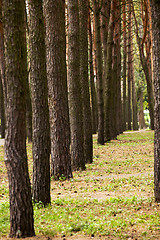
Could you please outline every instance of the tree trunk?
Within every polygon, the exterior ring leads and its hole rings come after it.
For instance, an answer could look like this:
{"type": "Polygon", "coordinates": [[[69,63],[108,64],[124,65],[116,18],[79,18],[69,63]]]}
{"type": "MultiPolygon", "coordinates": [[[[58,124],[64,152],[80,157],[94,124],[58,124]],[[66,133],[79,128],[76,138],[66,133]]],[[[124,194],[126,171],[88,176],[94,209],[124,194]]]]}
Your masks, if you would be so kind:
{"type": "Polygon", "coordinates": [[[139,119],[139,128],[141,129],[145,129],[146,127],[144,116],[143,103],[143,92],[141,88],[139,89],[140,93],[139,94],[140,104],[139,119]]]}
{"type": "Polygon", "coordinates": [[[123,130],[126,130],[126,121],[127,123],[126,114],[127,107],[126,104],[126,71],[127,55],[127,42],[126,25],[126,1],[124,0],[122,0],[122,5],[123,21],[123,130]]]}
{"type": "Polygon", "coordinates": [[[26,89],[27,63],[25,41],[24,37],[25,35],[24,14],[25,10],[24,1],[12,0],[7,0],[3,2],[3,13],[5,54],[6,70],[7,97],[6,118],[7,122],[6,126],[5,147],[5,164],[6,164],[9,182],[10,212],[10,237],[30,237],[35,235],[33,223],[33,213],[31,191],[27,162],[26,143],[26,103],[26,89]]]}
{"type": "Polygon", "coordinates": [[[48,81],[49,101],[50,121],[51,143],[51,174],[57,181],[60,177],[64,177],[67,179],[72,178],[71,164],[70,145],[70,136],[69,115],[68,100],[67,81],[66,58],[66,50],[65,27],[65,6],[63,0],[54,0],[56,1],[44,0],[44,8],[46,28],[46,36],[47,58],[47,71],[48,81]]]}
{"type": "Polygon", "coordinates": [[[144,53],[143,42],[141,42],[139,35],[138,23],[137,22],[134,9],[133,0],[131,0],[132,4],[132,10],[136,28],[135,27],[136,33],[137,43],[138,45],[140,57],[141,62],[145,76],[147,84],[148,101],[150,117],[151,121],[151,128],[153,131],[154,127],[154,102],[153,91],[153,87],[152,78],[150,76],[150,69],[148,67],[147,60],[144,53]]]}
{"type": "Polygon", "coordinates": [[[45,44],[44,21],[43,16],[42,5],[42,1],[36,0],[28,0],[29,20],[29,36],[30,58],[30,67],[31,65],[30,74],[31,87],[32,105],[32,110],[33,142],[32,146],[33,156],[33,194],[33,198],[35,202],[41,202],[45,205],[50,203],[50,165],[49,161],[50,153],[50,137],[49,118],[48,101],[47,82],[46,65],[45,44]]]}
{"type": "Polygon", "coordinates": [[[92,0],[94,12],[95,26],[96,44],[96,51],[97,69],[97,93],[98,111],[98,143],[102,145],[104,144],[104,107],[103,90],[103,80],[102,75],[103,71],[102,56],[101,40],[100,29],[100,2],[99,4],[96,0],[92,0]]]}
{"type": "Polygon", "coordinates": [[[89,36],[89,56],[90,78],[90,83],[91,99],[91,103],[92,119],[92,133],[95,134],[96,134],[97,130],[97,95],[95,85],[94,78],[93,61],[93,37],[91,28],[91,24],[90,11],[88,14],[89,36]]]}
{"type": "Polygon", "coordinates": [[[110,7],[111,1],[105,0],[104,0],[102,4],[101,19],[102,24],[101,31],[102,40],[103,48],[103,79],[105,78],[106,74],[106,70],[107,54],[107,46],[108,32],[108,28],[110,16],[110,7]]]}
{"type": "Polygon", "coordinates": [[[108,30],[107,50],[107,55],[106,70],[105,83],[104,102],[104,106],[105,118],[104,125],[105,141],[109,141],[114,138],[113,127],[113,123],[112,125],[113,120],[113,116],[112,112],[114,102],[113,101],[113,81],[112,77],[113,77],[112,73],[113,73],[112,69],[113,61],[113,55],[112,57],[113,51],[113,42],[114,24],[114,17],[113,4],[113,0],[111,3],[111,9],[110,20],[108,30]]]}
{"type": "Polygon", "coordinates": [[[132,52],[131,59],[131,77],[132,83],[131,81],[132,85],[132,116],[133,130],[138,130],[138,126],[137,111],[137,107],[136,92],[135,82],[134,71],[134,58],[133,45],[133,41],[131,38],[131,48],[132,52]]]}
{"type": "Polygon", "coordinates": [[[155,200],[156,202],[160,202],[160,2],[156,0],[151,0],[151,2],[152,22],[153,34],[152,32],[153,40],[153,68],[154,88],[155,105],[154,110],[155,112],[154,119],[155,138],[154,143],[154,190],[155,200]]]}
{"type": "Polygon", "coordinates": [[[69,24],[68,29],[68,75],[69,97],[69,109],[70,117],[71,139],[71,157],[72,165],[74,170],[82,169],[83,170],[85,169],[84,146],[83,125],[82,104],[82,100],[80,76],[80,52],[79,43],[80,45],[79,38],[79,23],[78,0],[68,0],[68,20],[69,24]]]}
{"type": "Polygon", "coordinates": [[[85,162],[88,163],[92,163],[93,159],[93,150],[92,129],[92,122],[91,117],[90,98],[89,88],[88,73],[88,1],[86,0],[79,0],[79,7],[80,37],[80,75],[82,90],[82,96],[83,114],[83,118],[84,138],[84,148],[85,162]]]}
{"type": "Polygon", "coordinates": [[[132,21],[131,14],[132,14],[131,11],[131,1],[129,0],[128,3],[128,10],[127,8],[128,12],[128,130],[131,130],[131,78],[132,80],[131,71],[132,56],[131,53],[132,55],[131,48],[131,37],[132,39],[131,30],[132,23],[131,19],[132,21]]]}

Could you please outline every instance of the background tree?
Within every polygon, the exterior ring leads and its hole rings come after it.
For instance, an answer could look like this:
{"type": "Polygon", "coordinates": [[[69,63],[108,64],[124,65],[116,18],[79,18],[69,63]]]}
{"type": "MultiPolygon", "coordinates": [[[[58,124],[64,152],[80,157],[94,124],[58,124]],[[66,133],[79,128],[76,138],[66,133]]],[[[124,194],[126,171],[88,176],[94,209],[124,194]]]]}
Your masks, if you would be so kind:
{"type": "Polygon", "coordinates": [[[122,27],[123,39],[123,130],[126,130],[126,121],[127,123],[126,110],[127,110],[126,107],[127,107],[126,102],[126,75],[127,59],[127,36],[126,29],[127,31],[126,26],[126,0],[122,0],[122,17],[123,21],[122,19],[123,25],[122,23],[123,29],[122,27]]]}
{"type": "Polygon", "coordinates": [[[24,1],[12,0],[7,0],[3,2],[4,37],[6,72],[5,76],[7,88],[6,115],[7,124],[6,125],[5,148],[5,162],[7,170],[9,182],[10,213],[10,237],[29,237],[35,235],[33,223],[33,213],[31,191],[27,162],[26,143],[26,103],[26,89],[27,61],[26,55],[25,34],[24,14],[25,10],[24,1]]]}
{"type": "Polygon", "coordinates": [[[30,77],[31,85],[32,107],[33,136],[32,153],[33,151],[33,185],[32,192],[34,201],[38,202],[41,201],[45,205],[50,203],[50,165],[49,161],[50,153],[50,135],[49,118],[48,101],[47,82],[46,65],[45,40],[44,23],[42,5],[42,1],[36,0],[28,0],[29,20],[29,39],[30,61],[30,77]]]}
{"type": "Polygon", "coordinates": [[[44,8],[46,28],[46,36],[47,58],[47,75],[48,79],[49,99],[50,121],[51,143],[51,174],[54,178],[56,180],[63,176],[67,179],[72,177],[71,165],[70,144],[70,135],[69,116],[68,101],[67,82],[66,59],[66,51],[65,28],[65,4],[63,0],[44,0],[44,8]]]}
{"type": "Polygon", "coordinates": [[[152,34],[153,38],[153,64],[154,70],[153,68],[154,86],[155,106],[154,111],[155,109],[154,122],[155,131],[154,152],[154,190],[155,200],[160,203],[160,2],[156,0],[151,0],[150,3],[151,3],[152,19],[152,26],[153,30],[152,34]]]}
{"type": "MultiPolygon", "coordinates": [[[[135,12],[134,7],[133,1],[131,0],[132,6],[132,11],[135,23],[135,31],[136,35],[137,43],[139,50],[140,59],[142,67],[144,72],[147,85],[148,100],[149,110],[151,122],[151,128],[153,131],[154,127],[154,103],[153,90],[153,86],[151,74],[151,61],[149,65],[148,57],[148,53],[147,56],[144,51],[144,45],[147,34],[148,15],[148,8],[146,11],[146,18],[145,22],[146,26],[144,26],[144,29],[143,36],[141,39],[140,36],[139,31],[138,24],[135,12]]],[[[144,2],[146,2],[145,0],[144,2]]],[[[147,8],[147,5],[146,6],[147,8]]]]}
{"type": "Polygon", "coordinates": [[[132,73],[132,50],[131,48],[132,44],[131,46],[132,30],[131,32],[132,28],[132,19],[131,4],[131,0],[128,0],[127,10],[128,12],[128,96],[127,101],[128,99],[127,103],[128,109],[127,114],[128,112],[128,130],[131,130],[131,120],[132,122],[131,115],[132,117],[131,110],[131,89],[132,73]]]}
{"type": "Polygon", "coordinates": [[[71,139],[71,158],[73,169],[80,169],[85,170],[84,145],[83,126],[82,103],[81,83],[80,80],[80,50],[79,46],[80,42],[79,35],[79,19],[78,0],[68,0],[68,56],[68,77],[69,99],[69,109],[70,117],[71,139]]]}
{"type": "Polygon", "coordinates": [[[95,1],[97,0],[92,0],[93,7],[94,13],[95,27],[96,45],[96,52],[97,70],[97,95],[98,113],[98,143],[103,145],[104,143],[104,107],[103,90],[103,76],[102,78],[103,73],[103,69],[102,52],[101,42],[100,25],[100,13],[102,5],[102,4],[101,0],[95,1]]]}
{"type": "Polygon", "coordinates": [[[93,159],[93,150],[92,129],[92,122],[91,117],[90,98],[89,88],[88,71],[88,0],[79,0],[79,22],[80,26],[79,30],[80,34],[80,75],[82,91],[82,99],[83,115],[83,119],[84,139],[84,148],[85,162],[90,163],[92,163],[93,159]]]}

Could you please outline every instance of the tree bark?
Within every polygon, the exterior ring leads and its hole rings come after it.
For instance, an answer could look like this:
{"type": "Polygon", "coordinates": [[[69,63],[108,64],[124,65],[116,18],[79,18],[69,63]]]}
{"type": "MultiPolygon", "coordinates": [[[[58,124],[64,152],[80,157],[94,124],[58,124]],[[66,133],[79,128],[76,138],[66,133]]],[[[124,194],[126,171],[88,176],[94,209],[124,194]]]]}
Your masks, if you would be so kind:
{"type": "Polygon", "coordinates": [[[47,58],[47,68],[49,99],[50,122],[51,142],[51,175],[57,180],[62,177],[67,179],[72,178],[71,164],[70,145],[70,136],[69,115],[68,100],[67,81],[66,58],[66,50],[65,27],[65,5],[63,0],[54,0],[56,1],[44,0],[44,8],[46,28],[46,36],[47,58]]]}
{"type": "Polygon", "coordinates": [[[160,202],[160,2],[156,0],[150,0],[151,4],[152,20],[152,25],[153,33],[152,31],[153,41],[153,68],[154,88],[154,93],[155,101],[154,114],[155,112],[154,119],[155,138],[154,143],[154,190],[155,200],[156,202],[160,202]]]}
{"type": "Polygon", "coordinates": [[[79,43],[80,45],[79,38],[79,19],[78,4],[78,0],[68,0],[68,20],[69,24],[68,29],[68,76],[69,98],[69,109],[70,117],[71,139],[71,157],[72,165],[74,170],[82,169],[83,170],[85,169],[84,146],[83,126],[82,103],[82,92],[80,78],[80,52],[79,43]]]}
{"type": "Polygon", "coordinates": [[[97,94],[98,112],[98,143],[102,145],[104,144],[104,107],[103,90],[103,76],[102,78],[103,73],[102,54],[101,40],[100,27],[100,10],[101,10],[99,1],[97,2],[96,0],[92,0],[94,12],[95,26],[96,44],[96,51],[97,69],[97,94]]]}
{"type": "Polygon", "coordinates": [[[132,39],[131,31],[132,21],[131,14],[132,16],[131,9],[131,0],[129,0],[128,3],[127,9],[128,11],[128,130],[131,130],[131,115],[132,117],[131,110],[131,78],[132,80],[131,72],[131,68],[132,58],[131,53],[132,55],[131,46],[131,37],[132,39]]]}
{"type": "Polygon", "coordinates": [[[126,104],[126,73],[127,57],[127,42],[126,25],[126,1],[124,0],[122,0],[122,5],[123,21],[123,129],[125,132],[126,128],[126,121],[127,123],[126,114],[127,107],[126,104]]]}
{"type": "Polygon", "coordinates": [[[45,42],[44,23],[42,7],[42,1],[36,0],[28,0],[29,20],[29,36],[30,58],[30,77],[31,85],[32,107],[32,115],[33,137],[33,142],[32,146],[33,156],[33,186],[32,190],[33,198],[35,202],[41,202],[45,205],[50,203],[50,165],[49,161],[50,153],[50,132],[49,121],[48,98],[46,66],[45,42]]]}
{"type": "Polygon", "coordinates": [[[104,129],[105,141],[109,141],[114,138],[113,137],[114,133],[113,132],[112,116],[113,118],[112,110],[114,102],[113,101],[113,78],[112,80],[113,74],[112,68],[113,62],[113,47],[114,41],[113,43],[114,24],[114,17],[113,4],[113,0],[111,3],[111,9],[110,20],[108,30],[107,50],[107,54],[106,71],[105,82],[104,101],[104,110],[105,114],[104,129]]]}
{"type": "Polygon", "coordinates": [[[27,63],[25,41],[24,37],[25,35],[24,14],[25,10],[24,1],[12,0],[7,0],[3,2],[4,38],[6,71],[7,97],[6,118],[7,122],[6,126],[5,147],[5,164],[6,164],[9,182],[10,213],[10,237],[30,237],[35,235],[33,221],[33,213],[31,191],[27,162],[26,143],[26,93],[26,87],[27,63]]]}
{"type": "Polygon", "coordinates": [[[82,96],[83,114],[83,118],[84,138],[84,148],[85,162],[88,163],[92,163],[93,161],[93,150],[92,129],[91,111],[90,102],[89,84],[88,77],[88,0],[79,0],[79,8],[80,38],[80,74],[82,90],[82,96]]]}

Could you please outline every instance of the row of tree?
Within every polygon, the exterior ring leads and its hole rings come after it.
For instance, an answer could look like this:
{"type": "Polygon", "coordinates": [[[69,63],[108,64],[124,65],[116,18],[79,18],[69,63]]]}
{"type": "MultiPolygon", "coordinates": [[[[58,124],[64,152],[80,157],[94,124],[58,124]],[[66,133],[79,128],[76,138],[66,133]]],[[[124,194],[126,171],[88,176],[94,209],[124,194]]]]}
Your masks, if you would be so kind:
{"type": "Polygon", "coordinates": [[[156,22],[159,16],[157,11],[159,4],[155,1],[146,0],[141,2],[141,18],[137,18],[137,3],[133,4],[132,0],[124,1],[114,0],[110,1],[84,0],[58,0],[54,1],[44,0],[29,0],[25,1],[11,0],[0,1],[2,9],[2,20],[0,26],[0,41],[1,93],[1,124],[3,128],[6,116],[5,151],[5,160],[9,181],[10,205],[10,237],[34,236],[32,197],[35,202],[41,202],[45,205],[50,203],[50,173],[57,180],[62,176],[67,179],[72,178],[72,170],[85,169],[85,164],[93,162],[93,152],[92,133],[98,132],[98,143],[103,144],[107,141],[115,138],[126,129],[138,129],[136,104],[136,97],[134,73],[133,34],[135,30],[140,59],[147,83],[148,99],[152,130],[155,126],[155,197],[158,202],[160,198],[159,177],[160,140],[159,133],[160,112],[159,95],[159,69],[158,63],[160,39],[156,32],[160,31],[156,22]],[[28,139],[32,140],[33,152],[33,169],[32,196],[28,168],[26,146],[26,128],[28,139]],[[153,98],[152,65],[152,53],[154,57],[155,111],[155,125],[154,124],[153,109],[154,103],[153,98]],[[151,48],[152,37],[151,18],[153,22],[154,48],[153,54],[151,48]],[[139,20],[143,27],[139,33],[139,20]],[[121,54],[121,45],[123,45],[123,54],[121,54]],[[151,15],[150,2],[152,7],[152,17],[151,15]],[[123,55],[123,68],[121,67],[123,55]]]}

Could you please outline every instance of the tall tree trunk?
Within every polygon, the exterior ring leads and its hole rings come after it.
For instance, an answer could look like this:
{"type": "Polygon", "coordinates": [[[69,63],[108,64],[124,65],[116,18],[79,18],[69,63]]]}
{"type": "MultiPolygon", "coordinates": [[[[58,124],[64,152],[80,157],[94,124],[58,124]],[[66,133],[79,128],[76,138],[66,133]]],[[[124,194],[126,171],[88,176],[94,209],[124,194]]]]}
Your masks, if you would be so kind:
{"type": "Polygon", "coordinates": [[[112,57],[113,49],[113,42],[114,24],[114,17],[113,4],[113,0],[111,3],[111,9],[110,20],[108,30],[107,50],[107,55],[106,70],[105,83],[104,102],[104,106],[105,116],[104,127],[105,141],[109,141],[109,140],[113,139],[113,132],[112,117],[113,99],[113,88],[112,71],[112,67],[113,61],[112,57]]]}
{"type": "Polygon", "coordinates": [[[79,7],[80,37],[80,74],[82,90],[82,96],[83,114],[83,118],[84,138],[84,148],[85,162],[90,163],[92,163],[93,159],[93,150],[92,129],[92,122],[91,117],[90,98],[89,88],[88,73],[88,0],[79,0],[79,7]]]}
{"type": "Polygon", "coordinates": [[[97,95],[95,86],[94,77],[93,60],[93,37],[91,27],[91,22],[90,11],[88,14],[89,36],[89,56],[90,78],[90,83],[91,99],[91,103],[92,119],[92,133],[95,134],[96,134],[97,130],[97,95]]]}
{"type": "Polygon", "coordinates": [[[155,138],[154,145],[154,190],[155,200],[156,202],[160,202],[160,2],[156,0],[151,0],[151,2],[152,22],[153,34],[152,32],[153,40],[153,65],[154,89],[155,105],[154,109],[155,113],[154,118],[155,138]]]}
{"type": "Polygon", "coordinates": [[[6,110],[6,118],[7,122],[6,126],[5,147],[5,164],[6,164],[9,182],[10,213],[10,237],[30,237],[35,235],[33,223],[33,213],[31,191],[27,162],[26,143],[26,103],[26,84],[27,66],[26,49],[24,36],[25,36],[24,14],[25,10],[24,1],[12,0],[3,1],[3,13],[5,54],[6,72],[7,95],[6,110]]]}
{"type": "Polygon", "coordinates": [[[68,75],[69,97],[69,109],[70,117],[71,139],[71,158],[73,169],[76,170],[80,169],[84,170],[85,168],[84,148],[83,125],[82,104],[82,100],[80,76],[80,64],[79,43],[80,45],[79,36],[79,19],[78,4],[78,0],[68,0],[68,20],[69,24],[68,29],[68,75]]]}
{"type": "Polygon", "coordinates": [[[104,143],[104,108],[103,89],[103,80],[102,75],[103,71],[102,56],[101,38],[100,31],[100,3],[95,0],[92,0],[94,12],[95,26],[96,44],[96,51],[97,69],[97,93],[98,111],[98,143],[103,145],[104,143]]]}
{"type": "Polygon", "coordinates": [[[46,65],[45,42],[44,23],[42,7],[42,1],[36,0],[28,0],[29,20],[29,36],[30,58],[31,67],[30,72],[31,89],[32,103],[32,108],[33,138],[33,142],[32,146],[33,152],[33,186],[32,191],[34,201],[39,202],[41,201],[44,205],[50,203],[50,165],[49,161],[50,153],[50,137],[49,118],[48,101],[47,82],[46,65]]]}
{"type": "Polygon", "coordinates": [[[132,85],[132,116],[133,130],[138,130],[138,126],[137,111],[137,107],[136,92],[135,82],[134,71],[134,59],[133,44],[133,39],[131,39],[131,52],[132,50],[131,59],[131,77],[132,83],[131,81],[132,85]]]}
{"type": "Polygon", "coordinates": [[[131,43],[132,39],[131,41],[132,36],[131,33],[132,22],[131,13],[132,15],[131,10],[131,0],[129,0],[128,3],[127,9],[128,11],[128,130],[131,130],[131,114],[132,116],[131,111],[131,79],[132,81],[131,71],[132,55],[131,43]]]}
{"type": "Polygon", "coordinates": [[[110,6],[111,2],[110,0],[108,1],[109,0],[104,0],[102,4],[101,17],[102,26],[101,29],[102,42],[103,46],[103,79],[105,78],[106,74],[106,70],[107,54],[107,46],[108,32],[108,28],[110,16],[110,6]]]}
{"type": "Polygon", "coordinates": [[[127,107],[126,104],[126,72],[127,56],[127,42],[126,25],[126,1],[124,0],[122,0],[122,5],[123,21],[123,130],[126,130],[126,121],[127,123],[126,114],[127,107]]]}
{"type": "Polygon", "coordinates": [[[51,143],[51,174],[56,181],[62,176],[68,179],[72,177],[71,165],[70,144],[70,136],[69,115],[68,100],[67,81],[66,58],[66,50],[65,27],[65,6],[63,0],[54,0],[56,1],[45,0],[44,3],[45,20],[46,26],[46,36],[47,58],[47,69],[48,83],[49,99],[50,121],[51,143]]]}

